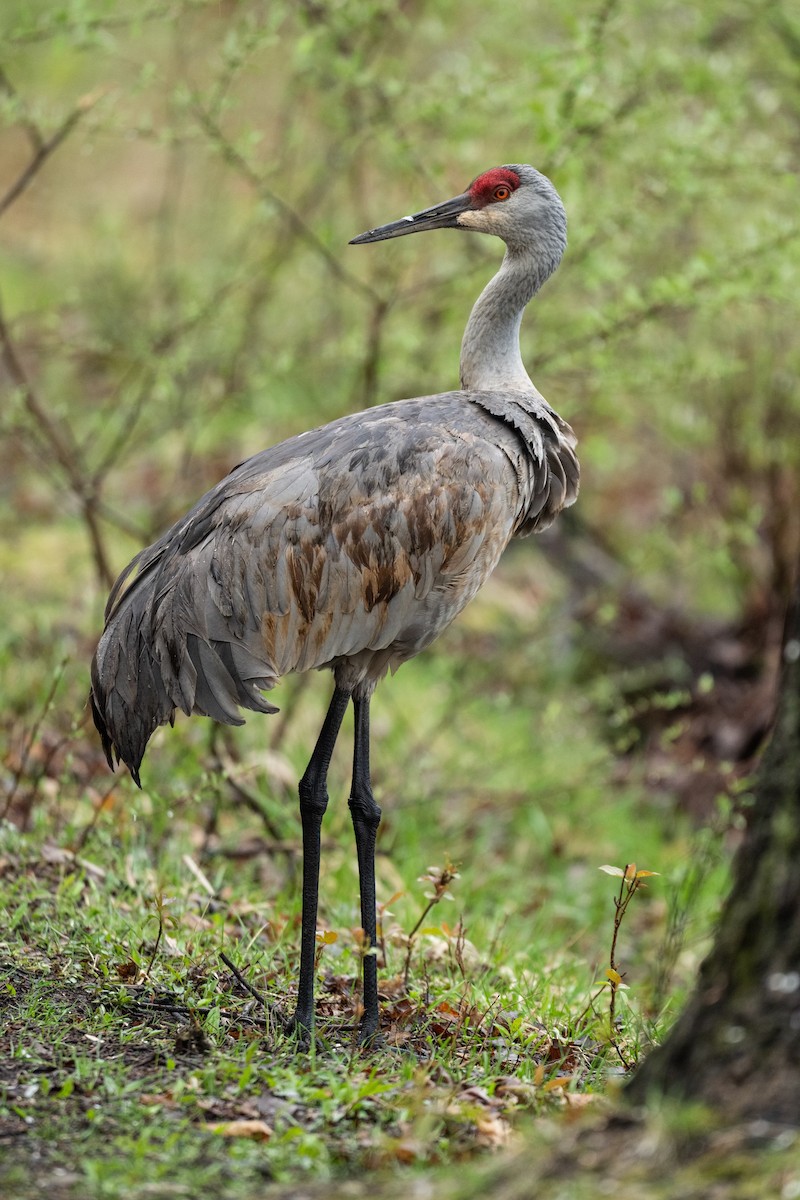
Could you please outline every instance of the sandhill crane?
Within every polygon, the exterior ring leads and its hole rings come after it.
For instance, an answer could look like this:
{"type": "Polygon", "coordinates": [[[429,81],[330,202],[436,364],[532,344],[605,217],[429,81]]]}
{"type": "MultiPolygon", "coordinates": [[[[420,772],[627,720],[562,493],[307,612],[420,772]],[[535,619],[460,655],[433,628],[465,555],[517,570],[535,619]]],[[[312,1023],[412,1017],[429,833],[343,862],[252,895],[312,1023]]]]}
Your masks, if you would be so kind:
{"type": "MultiPolygon", "coordinates": [[[[369,762],[369,702],[379,679],[429,645],[469,602],[491,573],[510,539],[544,528],[577,496],[579,473],[572,430],[547,404],[525,372],[518,343],[523,309],[560,262],[566,243],[566,212],[552,183],[530,165],[505,165],[479,175],[462,195],[360,235],[350,244],[363,244],[443,227],[497,234],[507,245],[502,267],[476,300],[461,347],[461,389],[382,405],[288,439],[239,465],[123,571],[109,595],[105,627],[92,664],[91,707],[109,763],[124,761],[136,782],[148,739],[157,727],[174,719],[176,709],[242,725],[241,708],[267,713],[278,711],[262,694],[287,673],[327,667],[334,673],[334,694],[299,789],[303,853],[301,945],[297,1004],[290,1024],[305,1043],[313,1031],[315,946],[322,818],[328,802],[326,777],[340,726],[351,698],[355,717],[353,774],[349,805],[355,830],[363,930],[371,946],[376,946],[375,843],[381,812],[372,793],[369,762]]],[[[376,957],[364,956],[360,1043],[375,1042],[379,1027],[376,957]]]]}

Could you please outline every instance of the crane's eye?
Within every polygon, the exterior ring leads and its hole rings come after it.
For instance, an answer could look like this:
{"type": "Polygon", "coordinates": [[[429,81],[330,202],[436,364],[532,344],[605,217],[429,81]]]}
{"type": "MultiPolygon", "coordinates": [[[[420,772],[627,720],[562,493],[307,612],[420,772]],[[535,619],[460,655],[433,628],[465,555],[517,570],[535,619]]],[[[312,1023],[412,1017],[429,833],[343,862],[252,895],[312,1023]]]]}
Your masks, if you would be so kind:
{"type": "Polygon", "coordinates": [[[492,194],[494,201],[505,201],[511,196],[511,189],[508,185],[502,184],[495,188],[492,194]]]}

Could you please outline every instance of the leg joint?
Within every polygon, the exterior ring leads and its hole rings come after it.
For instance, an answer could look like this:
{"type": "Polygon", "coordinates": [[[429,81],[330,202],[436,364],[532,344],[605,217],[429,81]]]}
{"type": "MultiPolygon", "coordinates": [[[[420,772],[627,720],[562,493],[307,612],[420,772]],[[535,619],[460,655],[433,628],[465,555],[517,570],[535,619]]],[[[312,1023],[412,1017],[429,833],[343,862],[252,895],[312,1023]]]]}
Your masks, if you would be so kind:
{"type": "Polygon", "coordinates": [[[316,813],[321,816],[326,810],[328,803],[328,793],[324,778],[306,773],[300,781],[298,790],[301,813],[316,813]]]}
{"type": "Polygon", "coordinates": [[[382,811],[377,804],[371,791],[360,790],[359,792],[351,794],[348,803],[353,820],[362,822],[368,826],[377,829],[380,823],[382,811]]]}

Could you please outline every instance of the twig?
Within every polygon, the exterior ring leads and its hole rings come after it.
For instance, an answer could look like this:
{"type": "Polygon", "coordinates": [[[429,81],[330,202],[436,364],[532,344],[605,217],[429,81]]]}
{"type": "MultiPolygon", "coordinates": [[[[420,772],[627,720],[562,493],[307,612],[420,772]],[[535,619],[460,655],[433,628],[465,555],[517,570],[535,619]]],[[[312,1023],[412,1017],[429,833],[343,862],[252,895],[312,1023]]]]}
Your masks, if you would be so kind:
{"type": "Polygon", "coordinates": [[[624,975],[617,970],[616,957],[616,948],[619,931],[627,909],[636,891],[642,886],[643,880],[658,873],[647,870],[637,870],[636,864],[628,862],[623,869],[608,865],[599,868],[606,873],[621,877],[619,895],[614,899],[615,915],[609,958],[609,967],[606,972],[610,987],[609,1018],[609,1039],[625,1069],[629,1070],[632,1064],[627,1060],[617,1040],[615,1029],[615,1016],[616,1000],[618,989],[623,986],[624,975]]]}
{"type": "Polygon", "coordinates": [[[572,1022],[572,1029],[579,1030],[584,1019],[591,1010],[597,1018],[598,1014],[594,1006],[596,1002],[605,990],[605,984],[602,984],[594,994],[590,997],[588,1002],[581,1012],[572,1022]]]}
{"type": "Polygon", "coordinates": [[[188,1005],[175,1003],[170,997],[165,997],[163,1001],[156,1000],[142,1000],[128,996],[130,988],[126,988],[126,1007],[140,1010],[176,1014],[182,1016],[193,1018],[193,1011],[188,1005]]]}
{"type": "Polygon", "coordinates": [[[59,685],[63,677],[68,660],[64,657],[57,668],[50,687],[38,715],[34,721],[29,733],[28,739],[21,752],[19,765],[12,779],[11,785],[1,816],[3,820],[7,816],[23,775],[28,764],[29,756],[42,724],[53,703],[59,685]]]}
{"type": "MultiPolygon", "coordinates": [[[[83,97],[57,130],[48,140],[42,141],[37,128],[35,136],[38,144],[32,158],[15,181],[0,200],[0,217],[30,184],[47,160],[63,142],[80,120],[106,93],[104,89],[83,97]]],[[[32,124],[25,121],[25,128],[32,137],[32,124]]]]}
{"type": "Polygon", "coordinates": [[[225,965],[233,974],[242,987],[271,1013],[274,1012],[274,1007],[263,994],[253,987],[231,960],[224,952],[220,951],[219,956],[221,960],[225,965]]]}
{"type": "Polygon", "coordinates": [[[794,28],[779,5],[770,5],[769,23],[773,31],[782,43],[785,49],[796,62],[800,60],[800,34],[794,28]]]}
{"type": "Polygon", "coordinates": [[[158,952],[163,933],[164,922],[163,917],[163,906],[162,897],[158,896],[156,904],[158,925],[158,932],[154,947],[149,961],[147,967],[144,972],[144,978],[149,980],[149,975],[158,952]]]}
{"type": "MultiPolygon", "coordinates": [[[[239,846],[225,847],[209,851],[214,856],[234,861],[251,859],[263,855],[268,857],[283,853],[290,861],[302,855],[302,843],[300,839],[291,839],[269,840],[260,837],[256,837],[239,846]]],[[[335,849],[335,843],[322,841],[322,851],[335,849]]]]}
{"type": "Polygon", "coordinates": [[[626,863],[625,872],[621,881],[619,895],[614,899],[615,909],[615,916],[609,956],[610,981],[611,987],[609,1010],[609,1021],[612,1039],[614,1035],[616,998],[619,982],[623,977],[618,970],[615,957],[618,934],[626,909],[635,889],[636,881],[629,884],[627,877],[629,867],[626,863]]]}
{"type": "Polygon", "coordinates": [[[41,430],[54,453],[57,460],[68,476],[74,470],[74,458],[77,448],[68,431],[63,430],[49,414],[38,399],[20,361],[0,304],[0,343],[2,361],[14,385],[20,390],[26,408],[41,430]]]}
{"type": "MultiPolygon", "coordinates": [[[[125,448],[130,444],[132,433],[150,399],[155,370],[149,365],[143,372],[135,399],[128,409],[118,431],[112,438],[91,475],[91,484],[97,492],[125,448]]],[[[192,332],[210,317],[218,317],[221,304],[230,294],[243,286],[247,277],[228,280],[212,293],[196,311],[165,329],[151,342],[147,356],[148,362],[154,362],[160,358],[186,335],[192,332]]],[[[120,381],[113,395],[118,400],[137,368],[132,366],[120,381]]],[[[92,444],[95,436],[92,431],[78,447],[82,452],[92,444]]],[[[136,533],[141,540],[146,540],[142,534],[136,533]]]]}
{"type": "MultiPolygon", "coordinates": [[[[12,381],[21,391],[25,406],[43,437],[48,450],[52,452],[65,474],[71,489],[80,502],[89,535],[94,560],[101,581],[109,587],[113,582],[114,575],[109,564],[100,532],[97,509],[96,488],[93,481],[88,479],[81,453],[70,432],[61,428],[40,402],[28,378],[17,353],[10,332],[0,307],[0,332],[1,358],[12,381]]],[[[0,200],[0,217],[29,186],[44,164],[68,136],[83,116],[93,108],[106,93],[104,88],[81,98],[74,109],[50,138],[45,140],[36,124],[27,118],[22,122],[31,142],[34,152],[28,164],[0,200]]],[[[8,95],[17,96],[5,73],[0,71],[0,86],[8,95]]]]}
{"type": "Polygon", "coordinates": [[[100,798],[94,805],[94,811],[90,820],[76,838],[72,847],[73,851],[76,855],[83,850],[90,835],[94,830],[107,801],[118,785],[118,779],[114,778],[100,798]]]}
{"type": "Polygon", "coordinates": [[[562,341],[558,347],[549,352],[537,354],[536,365],[538,369],[564,359],[571,359],[575,354],[596,342],[605,343],[622,334],[629,333],[650,320],[669,313],[677,313],[691,308],[692,303],[698,292],[730,279],[735,279],[749,262],[760,259],[772,251],[781,249],[800,238],[800,225],[759,243],[740,255],[727,260],[725,269],[718,272],[712,272],[698,279],[690,279],[692,294],[684,300],[655,300],[643,306],[634,308],[613,319],[606,325],[580,335],[572,340],[562,341]]]}
{"type": "Polygon", "coordinates": [[[20,391],[26,409],[35,422],[45,444],[45,449],[51,451],[63,471],[71,490],[79,501],[89,536],[96,568],[102,583],[109,587],[113,584],[115,576],[110,567],[99,525],[96,489],[93,481],[88,475],[80,450],[68,428],[63,428],[48,412],[36,394],[20,361],[0,303],[0,358],[14,384],[20,391]]]}
{"type": "MultiPolygon", "coordinates": [[[[130,16],[120,17],[85,17],[81,9],[80,29],[83,34],[100,30],[125,28],[154,20],[167,19],[177,15],[180,6],[171,7],[167,4],[155,4],[147,9],[140,9],[130,16]]],[[[66,26],[59,20],[52,27],[34,28],[6,37],[10,45],[26,45],[46,41],[56,37],[61,38],[74,31],[74,26],[66,26]]]]}
{"type": "Polygon", "coordinates": [[[381,296],[369,285],[343,267],[338,259],[295,210],[282,197],[267,186],[259,174],[227,138],[216,122],[195,96],[194,111],[198,123],[228,163],[236,169],[253,187],[259,195],[269,200],[285,217],[296,235],[300,237],[318,253],[333,274],[348,287],[371,300],[374,305],[380,306],[385,303],[381,296]]]}
{"type": "Polygon", "coordinates": [[[361,376],[360,401],[362,408],[370,407],[374,402],[377,387],[382,347],[382,338],[385,321],[390,309],[390,301],[377,299],[371,309],[367,326],[366,351],[360,372],[361,376]]]}
{"type": "Polygon", "coordinates": [[[190,855],[187,853],[182,856],[182,860],[184,864],[189,870],[206,893],[212,900],[216,898],[217,894],[216,890],[198,865],[190,855]]]}
{"type": "MultiPolygon", "coordinates": [[[[592,60],[576,73],[568,82],[560,98],[560,114],[565,121],[572,121],[577,103],[578,96],[591,71],[597,72],[601,60],[606,30],[619,0],[603,0],[598,9],[589,19],[589,30],[588,47],[592,60]]],[[[573,130],[578,131],[573,123],[573,130]]]]}
{"type": "Polygon", "coordinates": [[[27,134],[34,152],[39,152],[45,143],[37,124],[28,116],[27,110],[1,65],[0,68],[0,89],[19,104],[21,115],[19,122],[27,134]]]}
{"type": "Polygon", "coordinates": [[[447,888],[452,881],[458,878],[458,873],[449,862],[441,871],[436,870],[435,875],[433,870],[422,878],[427,882],[432,883],[434,890],[428,897],[428,902],[408,936],[407,952],[404,967],[404,986],[407,987],[410,973],[410,967],[415,939],[429,913],[442,899],[446,894],[447,888]]]}
{"type": "Polygon", "coordinates": [[[278,828],[267,811],[261,803],[257,795],[240,782],[235,776],[236,768],[235,764],[227,754],[213,748],[214,757],[211,768],[217,771],[235,799],[259,817],[274,843],[282,845],[286,842],[282,830],[278,828]]]}

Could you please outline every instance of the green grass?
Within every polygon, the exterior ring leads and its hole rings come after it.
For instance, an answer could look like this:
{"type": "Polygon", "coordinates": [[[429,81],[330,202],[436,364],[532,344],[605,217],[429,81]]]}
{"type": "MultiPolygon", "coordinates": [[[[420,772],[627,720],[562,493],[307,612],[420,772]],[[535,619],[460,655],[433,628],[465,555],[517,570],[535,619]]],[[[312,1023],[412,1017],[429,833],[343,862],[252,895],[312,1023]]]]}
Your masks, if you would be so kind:
{"type": "Polygon", "coordinates": [[[299,937],[299,827],[294,790],[328,694],[325,678],[279,689],[288,714],[276,745],[269,746],[273,717],[221,738],[206,721],[184,722],[155,738],[143,771],[144,791],[107,773],[88,727],[76,728],[42,772],[41,753],[80,696],[78,663],[70,663],[34,740],[14,798],[28,812],[26,833],[5,824],[0,845],[0,900],[4,914],[0,1130],[15,1152],[0,1156],[0,1177],[15,1196],[54,1186],[63,1197],[135,1195],[145,1185],[194,1195],[200,1184],[231,1198],[256,1195],[265,1180],[335,1179],[339,1174],[385,1166],[404,1170],[464,1161],[513,1140],[522,1115],[553,1112],[568,1094],[602,1094],[622,1073],[619,1052],[631,1063],[667,1025],[692,977],[725,877],[724,859],[620,766],[587,702],[576,714],[576,686],[545,640],[529,639],[531,616],[508,606],[509,582],[520,587],[527,565],[512,559],[458,629],[379,690],[375,705],[375,790],[385,812],[377,865],[384,941],[381,967],[386,1049],[363,1055],[351,1043],[358,1007],[358,885],[347,805],[348,726],[333,765],[324,835],[317,1045],[312,1055],[298,1054],[277,1015],[291,1012],[299,937]],[[630,861],[661,874],[636,896],[619,938],[619,958],[631,989],[621,994],[614,1043],[609,1039],[607,994],[602,988],[612,929],[615,882],[597,868],[630,861]],[[452,861],[460,873],[425,918],[409,952],[409,935],[426,911],[429,868],[452,861]],[[219,957],[225,953],[276,1015],[245,990],[219,957]]]}
{"type": "MultiPolygon", "coordinates": [[[[724,806],[703,835],[685,817],[693,782],[733,776],[695,727],[681,743],[677,691],[697,683],[689,656],[664,664],[629,586],[691,624],[703,613],[729,621],[721,650],[764,621],[795,550],[789,518],[797,506],[797,392],[796,39],[782,17],[734,19],[724,2],[502,6],[490,15],[483,4],[250,3],[8,0],[1,19],[10,54],[0,101],[6,188],[71,113],[78,123],[3,217],[1,310],[40,408],[7,387],[0,408],[0,794],[10,820],[0,829],[0,1194],[68,1200],[135,1195],[257,1197],[272,1180],[292,1196],[306,1179],[330,1192],[337,1177],[384,1167],[404,1173],[441,1166],[460,1182],[484,1153],[588,1095],[604,1095],[678,1011],[707,942],[739,830],[724,806]],[[553,176],[570,214],[570,247],[562,268],[524,320],[522,350],[538,386],[578,432],[583,473],[579,528],[548,552],[516,546],[487,588],[442,640],[379,689],[373,707],[375,791],[384,811],[377,865],[385,944],[383,1018],[393,1049],[363,1057],[350,1047],[358,1003],[358,892],[347,800],[349,725],[333,763],[324,850],[318,995],[320,1045],[301,1056],[219,957],[224,952],[267,1003],[291,1012],[300,936],[297,787],[328,700],[330,679],[286,680],[274,695],[283,713],[231,733],[194,719],[153,737],[140,791],[107,771],[84,706],[106,591],[90,558],[80,481],[90,480],[106,552],[116,570],[246,454],[348,410],[456,385],[459,340],[471,302],[498,262],[500,248],[480,239],[408,239],[371,255],[345,245],[361,229],[449,195],[499,158],[532,161],[553,176]],[[611,1045],[605,980],[617,888],[599,866],[630,863],[661,873],[633,900],[617,953],[626,984],[611,1045]],[[405,984],[408,938],[426,909],[425,873],[451,861],[460,873],[415,937],[405,984]],[[629,646],[627,680],[596,649],[604,622],[629,646]],[[608,586],[580,582],[598,555],[608,586]],[[101,89],[105,97],[81,115],[80,96],[101,89]],[[71,446],[68,479],[53,430],[71,446]]],[[[670,1182],[656,1166],[634,1191],[660,1197],[670,1182]]],[[[653,1161],[670,1162],[669,1134],[656,1135],[653,1161]]],[[[795,1186],[776,1169],[760,1195],[795,1186]]],[[[713,783],[691,811],[713,816],[713,783]]],[[[562,1197],[588,1194],[566,1171],[562,1197]]],[[[621,1173],[602,1177],[622,1197],[621,1173]]]]}

